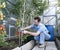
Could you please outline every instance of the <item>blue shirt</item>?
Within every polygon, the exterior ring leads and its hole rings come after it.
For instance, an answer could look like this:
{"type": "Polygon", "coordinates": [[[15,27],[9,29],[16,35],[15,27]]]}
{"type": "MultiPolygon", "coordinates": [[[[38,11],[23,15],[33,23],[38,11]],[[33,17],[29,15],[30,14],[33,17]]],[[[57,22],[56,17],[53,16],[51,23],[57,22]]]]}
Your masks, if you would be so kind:
{"type": "Polygon", "coordinates": [[[44,24],[40,23],[38,24],[40,25],[35,26],[37,25],[33,24],[31,25],[31,29],[35,31],[36,32],[43,33],[41,32],[46,33],[48,33],[49,32],[45,26],[44,24]]]}

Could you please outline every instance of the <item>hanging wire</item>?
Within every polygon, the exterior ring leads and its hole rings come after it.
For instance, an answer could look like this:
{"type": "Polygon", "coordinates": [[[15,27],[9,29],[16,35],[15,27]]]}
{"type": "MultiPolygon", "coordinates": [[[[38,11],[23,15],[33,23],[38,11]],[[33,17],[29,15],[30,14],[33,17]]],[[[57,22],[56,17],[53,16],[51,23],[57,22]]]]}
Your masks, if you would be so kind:
{"type": "MultiPolygon", "coordinates": [[[[22,44],[22,33],[20,27],[19,30],[19,48],[22,44]]],[[[20,17],[22,16],[20,15],[19,13],[20,17]]],[[[22,50],[22,46],[21,49],[22,50]]],[[[20,1],[19,0],[19,2],[20,2],[20,1]]],[[[20,10],[19,9],[19,11],[20,11],[20,10]]]]}
{"type": "MultiPolygon", "coordinates": [[[[19,33],[19,46],[21,46],[21,50],[22,50],[22,46],[20,45],[23,45],[23,41],[22,43],[23,39],[22,40],[23,35],[23,30],[20,30],[19,33]]],[[[22,21],[22,29],[24,26],[24,20],[25,10],[25,6],[26,0],[24,0],[24,9],[22,21]]]]}

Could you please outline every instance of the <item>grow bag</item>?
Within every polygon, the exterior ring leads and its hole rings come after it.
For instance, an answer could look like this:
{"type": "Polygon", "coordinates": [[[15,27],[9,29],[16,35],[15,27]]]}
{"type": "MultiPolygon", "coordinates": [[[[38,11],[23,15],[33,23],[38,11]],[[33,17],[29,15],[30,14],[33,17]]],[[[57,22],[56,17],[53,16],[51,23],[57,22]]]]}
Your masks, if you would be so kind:
{"type": "Polygon", "coordinates": [[[53,41],[54,39],[54,29],[53,25],[45,25],[48,30],[49,30],[51,37],[49,40],[49,41],[53,41]]]}

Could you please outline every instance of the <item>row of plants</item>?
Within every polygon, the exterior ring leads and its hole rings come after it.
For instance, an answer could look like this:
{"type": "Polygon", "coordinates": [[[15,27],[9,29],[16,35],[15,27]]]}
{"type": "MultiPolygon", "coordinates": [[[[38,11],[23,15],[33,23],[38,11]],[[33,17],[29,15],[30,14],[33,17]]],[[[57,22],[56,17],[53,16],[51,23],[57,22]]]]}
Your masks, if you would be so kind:
{"type": "MultiPolygon", "coordinates": [[[[16,26],[18,28],[22,27],[23,24],[23,27],[24,27],[31,24],[31,20],[33,20],[32,18],[39,15],[42,15],[44,10],[47,9],[48,6],[48,2],[46,0],[42,1],[42,0],[22,0],[22,1],[21,0],[17,0],[11,3],[11,1],[9,1],[10,4],[13,5],[12,7],[14,7],[14,8],[11,8],[10,13],[12,13],[15,14],[17,18],[17,21],[16,21],[16,26]],[[15,2],[15,3],[14,2],[15,2]],[[32,18],[31,17],[32,17],[32,18]]],[[[22,38],[23,40],[26,40],[29,35],[23,35],[23,37],[22,38]]],[[[18,36],[19,35],[19,32],[18,31],[16,32],[18,36]]]]}
{"type": "MultiPolygon", "coordinates": [[[[31,21],[33,17],[38,16],[38,15],[42,15],[44,10],[47,9],[48,6],[48,3],[47,0],[42,1],[42,0],[0,0],[0,22],[2,22],[5,18],[8,18],[6,19],[8,21],[11,16],[10,16],[10,14],[13,14],[15,19],[16,18],[17,19],[15,24],[16,28],[21,28],[21,27],[24,27],[31,24],[31,21]]],[[[18,44],[19,43],[19,40],[15,41],[15,40],[12,40],[10,42],[5,40],[5,36],[6,36],[6,30],[5,30],[5,27],[1,24],[0,25],[2,25],[0,28],[0,29],[2,29],[1,27],[3,27],[3,30],[0,31],[1,33],[0,33],[0,39],[1,41],[0,41],[0,49],[1,47],[5,47],[4,49],[5,50],[6,47],[7,46],[7,48],[10,48],[10,49],[19,46],[19,44],[18,44]],[[8,47],[8,45],[10,46],[8,47]],[[15,42],[18,42],[18,43],[15,42]],[[2,32],[2,31],[4,31],[2,32]],[[10,48],[10,47],[12,47],[10,48]]],[[[32,36],[29,35],[24,35],[21,37],[23,39],[23,42],[25,44],[26,42],[30,41],[32,36]]],[[[19,32],[18,32],[18,29],[16,30],[16,35],[18,35],[17,37],[19,36],[19,32]]],[[[3,50],[2,48],[1,50],[3,50]]],[[[6,49],[6,50],[8,50],[8,49],[6,49]]],[[[19,39],[19,38],[18,38],[19,39]]]]}
{"type": "Polygon", "coordinates": [[[6,13],[11,14],[11,13],[15,15],[17,19],[20,18],[23,19],[24,21],[22,21],[24,23],[24,25],[26,25],[26,22],[27,24],[30,24],[30,19],[31,19],[31,17],[34,17],[39,15],[42,15],[43,14],[43,12],[48,7],[48,2],[46,0],[42,1],[42,0],[22,0],[22,1],[21,0],[14,0],[12,1],[12,0],[8,0],[6,1],[8,7],[6,8],[8,10],[8,12],[6,11],[6,13]],[[9,13],[8,13],[9,12],[9,13]],[[24,19],[23,18],[24,18],[24,19]],[[27,22],[28,21],[28,22],[27,22]]]}
{"type": "Polygon", "coordinates": [[[4,17],[5,17],[3,12],[2,9],[4,9],[6,6],[6,4],[4,0],[1,1],[1,0],[0,1],[0,50],[8,50],[9,49],[8,44],[5,39],[6,31],[4,25],[2,24],[4,17]]]}

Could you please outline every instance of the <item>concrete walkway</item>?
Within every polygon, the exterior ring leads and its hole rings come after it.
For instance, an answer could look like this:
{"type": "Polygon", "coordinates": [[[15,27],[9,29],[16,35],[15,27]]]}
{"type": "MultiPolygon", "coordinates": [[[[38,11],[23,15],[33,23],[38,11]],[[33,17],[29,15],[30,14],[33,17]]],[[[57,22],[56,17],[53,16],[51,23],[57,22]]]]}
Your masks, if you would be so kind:
{"type": "Polygon", "coordinates": [[[55,43],[56,42],[45,42],[48,43],[45,45],[47,46],[43,48],[39,48],[36,46],[31,50],[57,50],[55,43]]]}
{"type": "Polygon", "coordinates": [[[31,48],[33,48],[32,50],[57,50],[57,48],[54,41],[51,42],[51,41],[46,42],[46,46],[43,48],[37,48],[39,47],[35,46],[34,45],[34,41],[31,41],[21,47],[17,47],[12,50],[31,50],[31,48]],[[33,47],[34,46],[34,49],[33,47]]]}

